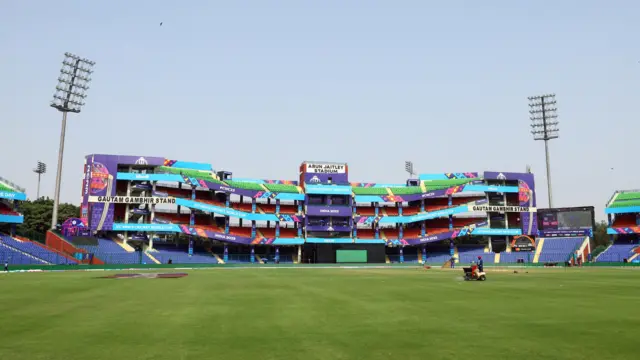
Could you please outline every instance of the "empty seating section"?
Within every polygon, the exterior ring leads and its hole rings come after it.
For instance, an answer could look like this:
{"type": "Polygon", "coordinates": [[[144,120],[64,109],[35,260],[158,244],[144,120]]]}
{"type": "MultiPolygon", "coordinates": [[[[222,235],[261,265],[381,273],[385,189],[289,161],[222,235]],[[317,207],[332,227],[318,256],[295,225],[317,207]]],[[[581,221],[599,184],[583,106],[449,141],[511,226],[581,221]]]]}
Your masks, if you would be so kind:
{"type": "Polygon", "coordinates": [[[634,214],[617,214],[614,221],[612,225],[613,228],[629,227],[633,227],[637,226],[636,223],[636,215],[634,214]]]}
{"type": "Polygon", "coordinates": [[[403,208],[403,215],[405,216],[409,216],[418,214],[420,211],[420,207],[414,206],[410,207],[407,207],[403,208]]]}
{"type": "Polygon", "coordinates": [[[538,261],[540,263],[562,263],[568,260],[570,256],[574,253],[584,240],[584,238],[576,237],[578,238],[545,238],[545,240],[538,261]]]}
{"type": "Polygon", "coordinates": [[[18,215],[20,214],[12,210],[6,206],[4,204],[0,203],[0,214],[5,215],[18,215]]]}
{"type": "Polygon", "coordinates": [[[534,252],[516,252],[514,251],[509,253],[505,252],[500,253],[500,261],[499,259],[500,264],[518,264],[520,259],[525,263],[532,263],[534,258],[535,254],[534,252]]]}
{"type": "Polygon", "coordinates": [[[353,193],[356,195],[389,195],[386,189],[387,188],[383,188],[379,187],[377,188],[371,187],[353,187],[353,193]]]}
{"type": "Polygon", "coordinates": [[[47,264],[46,262],[37,258],[24,253],[1,242],[0,243],[0,261],[3,265],[6,262],[13,265],[43,265],[47,264]]]}
{"type": "Polygon", "coordinates": [[[194,264],[198,263],[213,264],[217,264],[218,262],[216,257],[209,253],[195,253],[190,257],[187,252],[183,250],[175,249],[160,249],[151,253],[153,257],[161,263],[166,264],[171,260],[174,264],[194,264]]]}
{"type": "Polygon", "coordinates": [[[381,229],[382,232],[385,238],[386,237],[388,239],[398,239],[399,235],[399,230],[397,229],[391,228],[387,228],[385,229],[381,229]]]}
{"type": "Polygon", "coordinates": [[[357,207],[356,211],[357,213],[358,214],[362,216],[375,216],[375,209],[372,207],[357,207]]]}
{"type": "Polygon", "coordinates": [[[18,240],[11,237],[10,236],[0,235],[0,241],[6,245],[22,252],[30,255],[50,264],[76,264],[77,262],[54,251],[47,248],[46,247],[27,240],[18,240]]]}
{"type": "Polygon", "coordinates": [[[230,186],[231,187],[233,187],[243,189],[259,191],[264,191],[264,188],[259,183],[247,182],[228,180],[224,182],[230,186]]]}
{"type": "Polygon", "coordinates": [[[230,204],[233,209],[234,209],[245,212],[252,212],[252,204],[248,203],[232,203],[230,204]]]}
{"type": "Polygon", "coordinates": [[[436,180],[422,181],[428,191],[435,190],[447,189],[448,188],[465,184],[478,179],[448,179],[444,180],[436,180]]]}
{"type": "Polygon", "coordinates": [[[298,207],[294,205],[280,205],[280,213],[283,214],[296,214],[298,210],[298,207]]]}
{"type": "MultiPolygon", "coordinates": [[[[183,189],[167,187],[157,187],[156,190],[162,192],[167,193],[168,196],[179,198],[191,198],[192,192],[191,190],[187,189],[183,189]]],[[[202,191],[198,193],[202,194],[202,191]]]]}
{"type": "Polygon", "coordinates": [[[264,185],[269,191],[274,192],[281,193],[279,192],[286,193],[299,193],[298,188],[296,185],[284,184],[264,184],[264,185]]]}
{"type": "MultiPolygon", "coordinates": [[[[229,234],[244,237],[251,237],[252,229],[248,227],[230,227],[229,230],[229,234]]],[[[225,229],[219,229],[218,231],[222,230],[223,233],[225,229]]]]}
{"type": "MultiPolygon", "coordinates": [[[[89,253],[91,253],[107,264],[135,264],[141,261],[139,252],[128,252],[115,242],[109,239],[97,239],[97,245],[84,245],[76,244],[77,247],[83,249],[89,253]]],[[[144,256],[142,261],[147,262],[152,261],[144,256]]]]}
{"type": "Polygon", "coordinates": [[[391,192],[395,195],[405,195],[418,194],[422,193],[422,190],[420,186],[409,186],[405,187],[397,187],[389,188],[391,192]]]}
{"type": "Polygon", "coordinates": [[[398,208],[394,207],[382,207],[381,210],[384,209],[384,211],[382,211],[382,215],[386,213],[387,216],[397,216],[399,215],[399,211],[398,208]]]}
{"type": "MultiPolygon", "coordinates": [[[[619,239],[596,258],[597,262],[622,262],[626,259],[630,258],[634,254],[633,249],[639,246],[638,241],[634,241],[626,240],[619,239]]],[[[545,245],[546,248],[546,242],[545,245]]]]}
{"type": "Polygon", "coordinates": [[[276,236],[275,228],[259,228],[261,234],[262,232],[263,237],[268,238],[275,238],[276,236]]]}
{"type": "Polygon", "coordinates": [[[427,246],[426,250],[427,258],[427,263],[440,265],[444,263],[445,261],[449,261],[451,257],[450,252],[448,249],[441,247],[431,247],[427,246]]]}
{"type": "Polygon", "coordinates": [[[155,215],[155,219],[159,220],[160,221],[166,221],[171,223],[180,224],[189,224],[190,220],[190,215],[188,214],[167,213],[161,212],[156,212],[155,215]]]}
{"type": "Polygon", "coordinates": [[[403,232],[403,237],[406,239],[420,238],[421,236],[421,229],[419,228],[412,228],[410,229],[404,229],[403,232]]]}
{"type": "Polygon", "coordinates": [[[282,228],[281,226],[280,231],[280,238],[294,238],[298,237],[297,233],[297,229],[289,228],[282,228]]]}
{"type": "Polygon", "coordinates": [[[214,183],[221,183],[211,172],[180,168],[167,167],[164,166],[156,168],[159,173],[180,174],[187,177],[191,177],[195,178],[200,179],[214,183]]]}
{"type": "Polygon", "coordinates": [[[470,246],[463,245],[458,246],[459,262],[463,265],[469,264],[473,261],[477,261],[478,256],[481,256],[485,264],[486,263],[493,263],[495,258],[495,253],[491,252],[485,252],[485,245],[468,245],[470,246]]]}
{"type": "Polygon", "coordinates": [[[357,238],[362,239],[375,239],[375,230],[371,229],[357,229],[357,238]]]}
{"type": "Polygon", "coordinates": [[[276,211],[276,205],[274,204],[258,204],[259,208],[266,213],[275,213],[276,211]]]}

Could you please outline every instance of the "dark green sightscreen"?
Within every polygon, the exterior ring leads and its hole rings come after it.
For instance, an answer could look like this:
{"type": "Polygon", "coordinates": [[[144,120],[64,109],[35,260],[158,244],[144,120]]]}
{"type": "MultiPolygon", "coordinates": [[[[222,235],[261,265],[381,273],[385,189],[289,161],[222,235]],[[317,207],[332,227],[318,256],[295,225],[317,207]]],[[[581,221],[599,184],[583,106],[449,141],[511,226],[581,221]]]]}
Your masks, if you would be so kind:
{"type": "Polygon", "coordinates": [[[367,250],[336,250],[336,263],[367,263],[367,250]]]}

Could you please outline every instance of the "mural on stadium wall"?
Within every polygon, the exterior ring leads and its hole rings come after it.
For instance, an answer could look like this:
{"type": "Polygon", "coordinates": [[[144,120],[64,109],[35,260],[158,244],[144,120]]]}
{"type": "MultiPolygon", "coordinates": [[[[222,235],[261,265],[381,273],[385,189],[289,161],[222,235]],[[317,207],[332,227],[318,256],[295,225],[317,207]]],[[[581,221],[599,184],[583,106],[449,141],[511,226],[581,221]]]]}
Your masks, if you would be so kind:
{"type": "MultiPolygon", "coordinates": [[[[534,179],[534,175],[530,173],[493,172],[488,171],[484,173],[484,178],[490,180],[518,180],[519,206],[536,208],[535,184],[534,179]]],[[[537,215],[534,213],[521,212],[520,215],[520,219],[522,226],[522,232],[526,235],[537,235],[538,229],[537,215]]]]}
{"type": "Polygon", "coordinates": [[[80,218],[70,218],[66,220],[61,226],[62,234],[69,237],[74,236],[90,236],[90,231],[86,223],[80,218]]]}
{"type": "Polygon", "coordinates": [[[130,156],[108,155],[87,155],[85,167],[85,177],[83,181],[84,186],[83,199],[83,205],[87,203],[88,223],[90,229],[96,231],[113,229],[115,204],[97,203],[88,203],[88,196],[113,196],[117,193],[115,188],[118,165],[133,165],[160,166],[164,164],[164,158],[158,157],[130,156]],[[88,178],[86,172],[90,167],[90,174],[88,178]]]}

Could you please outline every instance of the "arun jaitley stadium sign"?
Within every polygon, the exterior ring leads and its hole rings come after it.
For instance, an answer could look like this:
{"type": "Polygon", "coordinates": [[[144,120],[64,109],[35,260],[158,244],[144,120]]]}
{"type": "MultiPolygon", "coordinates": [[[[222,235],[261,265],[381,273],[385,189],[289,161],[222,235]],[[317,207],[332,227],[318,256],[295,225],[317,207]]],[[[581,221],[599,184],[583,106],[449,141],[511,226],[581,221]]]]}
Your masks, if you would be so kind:
{"type": "Polygon", "coordinates": [[[114,204],[118,203],[131,204],[175,204],[177,199],[170,197],[140,197],[118,196],[89,196],[89,202],[105,203],[114,204]]]}
{"type": "Polygon", "coordinates": [[[306,173],[329,174],[342,174],[346,173],[346,167],[344,164],[326,163],[306,163],[306,173]]]}

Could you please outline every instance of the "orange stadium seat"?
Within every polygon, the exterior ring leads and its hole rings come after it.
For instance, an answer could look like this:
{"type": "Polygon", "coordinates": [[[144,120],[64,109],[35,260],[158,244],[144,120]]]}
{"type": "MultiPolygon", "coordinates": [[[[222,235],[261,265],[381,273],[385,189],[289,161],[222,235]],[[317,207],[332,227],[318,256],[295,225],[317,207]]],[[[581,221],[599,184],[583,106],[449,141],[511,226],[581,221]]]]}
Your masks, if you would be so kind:
{"type": "Polygon", "coordinates": [[[403,208],[403,215],[408,216],[415,215],[419,213],[420,211],[420,207],[413,206],[409,207],[403,208]]]}
{"type": "Polygon", "coordinates": [[[388,228],[386,229],[382,229],[384,236],[389,239],[397,239],[399,234],[399,230],[398,229],[388,228]]]}
{"type": "Polygon", "coordinates": [[[419,238],[421,235],[421,229],[417,228],[413,228],[409,229],[404,229],[403,233],[403,237],[411,239],[412,238],[419,238]]]}
{"type": "Polygon", "coordinates": [[[375,208],[371,207],[357,207],[356,210],[357,214],[358,214],[362,216],[375,216],[375,208]]]}
{"type": "Polygon", "coordinates": [[[387,215],[390,216],[397,216],[399,215],[399,211],[398,208],[394,207],[384,207],[385,210],[387,215]]]}
{"type": "Polygon", "coordinates": [[[294,205],[280,205],[280,213],[283,214],[296,214],[297,212],[298,207],[294,205]]]}
{"type": "Polygon", "coordinates": [[[280,238],[296,238],[297,236],[297,229],[291,228],[282,228],[281,226],[280,231],[280,238]]]}
{"type": "Polygon", "coordinates": [[[371,229],[357,229],[357,238],[364,239],[374,239],[375,237],[375,230],[371,229]]]}
{"type": "Polygon", "coordinates": [[[251,235],[252,229],[248,227],[230,227],[229,229],[229,233],[233,235],[244,237],[251,237],[251,235]]]}
{"type": "Polygon", "coordinates": [[[266,213],[272,213],[272,214],[276,212],[276,205],[274,204],[258,204],[259,208],[266,213]]]}
{"type": "Polygon", "coordinates": [[[188,214],[166,213],[155,213],[155,218],[171,222],[171,223],[180,224],[189,224],[190,220],[190,215],[188,214]]]}
{"type": "Polygon", "coordinates": [[[636,218],[635,214],[618,214],[616,216],[612,226],[613,228],[628,227],[633,227],[637,226],[636,223],[636,218]]]}
{"type": "Polygon", "coordinates": [[[259,228],[260,232],[262,233],[265,238],[274,238],[276,237],[275,228],[259,228]]]}

